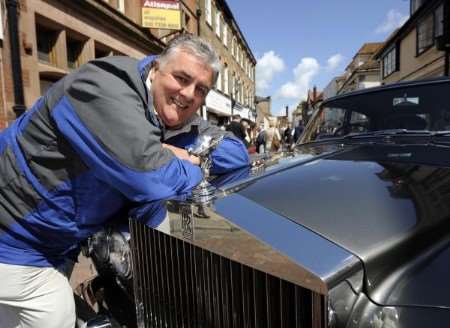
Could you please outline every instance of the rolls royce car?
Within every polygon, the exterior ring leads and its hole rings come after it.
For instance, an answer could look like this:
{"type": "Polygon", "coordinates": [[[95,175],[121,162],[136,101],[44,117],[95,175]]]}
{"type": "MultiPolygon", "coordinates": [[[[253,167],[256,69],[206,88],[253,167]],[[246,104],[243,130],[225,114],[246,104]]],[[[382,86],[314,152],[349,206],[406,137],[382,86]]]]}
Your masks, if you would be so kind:
{"type": "Polygon", "coordinates": [[[209,178],[206,197],[183,201],[172,201],[167,204],[169,225],[164,229],[152,229],[136,221],[130,225],[135,296],[138,327],[273,327],[370,327],[377,328],[446,327],[450,321],[450,78],[406,82],[357,91],[325,100],[309,121],[302,136],[291,152],[268,154],[255,159],[252,166],[223,176],[209,178]]]}

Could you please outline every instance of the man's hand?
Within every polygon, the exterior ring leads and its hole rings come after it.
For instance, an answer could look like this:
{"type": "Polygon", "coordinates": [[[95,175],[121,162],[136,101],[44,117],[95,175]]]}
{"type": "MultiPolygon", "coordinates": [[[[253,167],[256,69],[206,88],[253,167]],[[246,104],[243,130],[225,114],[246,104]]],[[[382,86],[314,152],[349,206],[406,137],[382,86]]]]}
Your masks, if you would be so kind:
{"type": "Polygon", "coordinates": [[[174,155],[180,159],[189,161],[193,164],[196,165],[200,165],[200,159],[197,157],[193,155],[190,155],[185,149],[174,146],[167,144],[163,143],[162,145],[163,147],[171,150],[174,154],[174,155]]]}

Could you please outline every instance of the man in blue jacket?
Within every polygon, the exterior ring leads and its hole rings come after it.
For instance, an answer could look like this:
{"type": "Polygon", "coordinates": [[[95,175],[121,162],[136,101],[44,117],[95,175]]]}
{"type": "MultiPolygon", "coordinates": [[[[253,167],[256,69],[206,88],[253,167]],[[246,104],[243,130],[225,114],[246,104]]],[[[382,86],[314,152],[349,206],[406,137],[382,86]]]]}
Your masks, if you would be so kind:
{"type": "MultiPolygon", "coordinates": [[[[171,42],[159,57],[148,57],[139,62],[127,57],[110,57],[91,61],[58,82],[23,115],[0,134],[0,322],[1,328],[18,327],[74,328],[75,318],[73,295],[66,277],[56,269],[81,241],[102,228],[121,208],[131,203],[144,204],[156,201],[186,196],[202,178],[198,160],[184,149],[194,143],[198,135],[203,133],[218,134],[224,132],[203,122],[196,114],[216,80],[221,66],[217,56],[208,44],[193,36],[182,35],[171,42]]],[[[227,134],[212,155],[212,173],[220,173],[248,165],[248,157],[244,144],[227,134]]],[[[147,225],[156,226],[151,217],[141,217],[147,225]]]]}

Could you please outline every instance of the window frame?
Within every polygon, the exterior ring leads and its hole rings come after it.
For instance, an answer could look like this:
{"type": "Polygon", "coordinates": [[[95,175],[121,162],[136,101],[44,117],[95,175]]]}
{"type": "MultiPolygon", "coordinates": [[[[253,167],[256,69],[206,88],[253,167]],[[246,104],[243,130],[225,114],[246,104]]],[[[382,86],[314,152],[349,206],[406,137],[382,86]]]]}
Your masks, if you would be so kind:
{"type": "Polygon", "coordinates": [[[79,38],[74,37],[71,35],[66,33],[66,46],[67,64],[67,68],[70,70],[74,70],[81,66],[83,63],[83,51],[86,41],[78,39],[79,38]],[[76,48],[73,48],[69,49],[71,44],[76,46],[76,48]],[[73,54],[74,56],[75,57],[71,58],[73,54]]]}
{"type": "Polygon", "coordinates": [[[444,15],[445,17],[444,10],[444,3],[441,3],[434,11],[433,13],[434,17],[434,36],[435,38],[444,35],[444,15]],[[441,18],[440,16],[441,20],[442,21],[438,22],[438,13],[440,10],[441,18]]]}
{"type": "Polygon", "coordinates": [[[216,85],[216,89],[220,91],[222,91],[223,88],[222,83],[222,75],[223,77],[222,66],[220,70],[219,69],[216,85]]]}
{"type": "Polygon", "coordinates": [[[58,40],[61,30],[59,29],[52,29],[44,25],[37,21],[35,25],[36,33],[36,38],[37,56],[39,62],[55,66],[57,66],[57,58],[56,49],[58,40]],[[44,34],[47,38],[43,39],[44,34]],[[43,57],[45,53],[47,58],[43,57]],[[44,45],[45,49],[41,46],[44,45]]]}
{"type": "Polygon", "coordinates": [[[410,15],[412,15],[423,5],[425,1],[423,0],[412,0],[410,3],[410,15]]]}
{"type": "Polygon", "coordinates": [[[223,28],[223,35],[222,40],[225,47],[228,47],[228,28],[226,23],[224,21],[223,28]]]}
{"type": "Polygon", "coordinates": [[[221,35],[221,13],[217,7],[217,9],[215,19],[215,32],[216,36],[220,39],[221,35]]]}
{"type": "Polygon", "coordinates": [[[382,77],[383,79],[389,76],[395,72],[399,70],[399,50],[398,52],[399,47],[396,45],[394,45],[385,53],[381,60],[382,68],[382,77]]]}
{"type": "Polygon", "coordinates": [[[229,69],[227,64],[225,64],[223,65],[224,69],[224,82],[223,89],[224,93],[228,95],[229,93],[229,69]]]}
{"type": "MultiPolygon", "coordinates": [[[[416,26],[416,56],[418,56],[422,54],[432,47],[434,47],[433,46],[435,42],[435,25],[434,12],[430,13],[418,22],[416,26]],[[420,47],[421,36],[427,33],[427,31],[429,35],[425,40],[428,42],[420,47]],[[431,28],[431,33],[430,31],[430,27],[423,32],[421,34],[421,27],[425,26],[426,22],[430,24],[431,28]]],[[[426,34],[424,38],[427,36],[426,34]]]]}
{"type": "Polygon", "coordinates": [[[207,24],[211,27],[212,27],[212,5],[211,0],[205,0],[205,20],[207,24]]]}

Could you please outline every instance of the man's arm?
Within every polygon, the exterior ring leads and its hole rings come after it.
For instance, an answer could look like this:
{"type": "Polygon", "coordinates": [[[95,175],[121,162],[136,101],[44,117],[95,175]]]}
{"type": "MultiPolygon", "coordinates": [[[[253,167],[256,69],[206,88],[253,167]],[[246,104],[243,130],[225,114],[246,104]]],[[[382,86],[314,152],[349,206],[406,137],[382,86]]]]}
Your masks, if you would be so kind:
{"type": "Polygon", "coordinates": [[[167,149],[171,150],[174,154],[174,155],[180,159],[186,160],[196,165],[199,165],[200,163],[200,159],[197,157],[188,153],[188,151],[182,148],[177,147],[172,145],[163,143],[162,146],[167,149]]]}
{"type": "Polygon", "coordinates": [[[97,61],[86,65],[67,82],[65,94],[52,109],[52,116],[58,129],[70,143],[86,165],[93,171],[96,177],[118,190],[132,201],[145,202],[176,197],[188,193],[201,179],[201,170],[188,161],[177,158],[170,149],[162,147],[160,140],[160,129],[146,120],[146,110],[142,96],[135,88],[143,86],[133,84],[125,69],[108,62],[97,61]]]}

